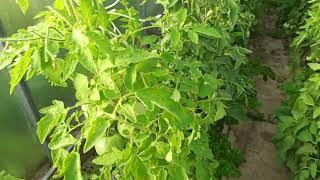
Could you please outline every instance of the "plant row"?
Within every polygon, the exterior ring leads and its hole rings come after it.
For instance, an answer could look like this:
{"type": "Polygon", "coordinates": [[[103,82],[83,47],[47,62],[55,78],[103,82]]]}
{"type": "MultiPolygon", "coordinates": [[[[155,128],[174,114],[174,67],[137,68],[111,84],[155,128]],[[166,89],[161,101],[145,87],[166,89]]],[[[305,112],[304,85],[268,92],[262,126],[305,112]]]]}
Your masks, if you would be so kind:
{"type": "MultiPolygon", "coordinates": [[[[66,107],[62,101],[54,100],[51,106],[40,109],[43,116],[38,123],[37,133],[41,144],[48,138],[54,167],[58,169],[57,178],[62,177],[66,179],[117,179],[219,179],[223,176],[239,176],[238,166],[243,160],[238,150],[232,147],[227,137],[222,131],[225,125],[244,119],[250,103],[255,101],[255,91],[251,76],[259,72],[253,72],[247,58],[250,51],[242,46],[246,45],[255,16],[251,13],[256,1],[242,0],[160,0],[155,2],[163,8],[162,14],[141,19],[137,9],[133,8],[127,0],[116,1],[112,3],[101,0],[56,0],[53,7],[37,15],[38,24],[19,31],[10,38],[0,39],[7,42],[1,57],[0,68],[10,67],[11,85],[10,94],[22,79],[28,80],[35,76],[44,76],[53,86],[74,87],[77,100],[73,107],[66,107]],[[83,170],[86,163],[90,165],[92,170],[83,170]],[[89,152],[93,152],[93,157],[85,158],[89,152]]],[[[22,0],[18,3],[25,14],[28,8],[28,1],[22,0]]],[[[150,2],[142,1],[141,6],[150,2]]]]}
{"type": "Polygon", "coordinates": [[[320,138],[319,134],[320,126],[320,108],[319,104],[320,90],[320,75],[318,71],[320,70],[319,56],[320,28],[320,1],[310,1],[308,5],[308,9],[303,16],[308,17],[305,19],[301,19],[301,23],[297,24],[303,24],[301,29],[295,37],[292,43],[296,57],[304,61],[299,60],[299,70],[294,79],[284,85],[284,89],[289,99],[279,108],[278,117],[278,131],[275,140],[275,142],[279,150],[280,157],[287,165],[294,174],[294,179],[300,180],[319,179],[320,177],[319,171],[320,169],[320,142],[320,138]]]}

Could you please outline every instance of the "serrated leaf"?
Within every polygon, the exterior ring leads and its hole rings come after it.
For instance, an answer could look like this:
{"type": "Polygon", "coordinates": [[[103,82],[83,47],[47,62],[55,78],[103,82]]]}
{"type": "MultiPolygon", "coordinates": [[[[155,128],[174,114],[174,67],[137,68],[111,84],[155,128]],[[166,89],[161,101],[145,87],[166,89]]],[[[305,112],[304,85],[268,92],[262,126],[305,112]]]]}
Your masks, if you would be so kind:
{"type": "Polygon", "coordinates": [[[16,2],[19,6],[24,15],[25,15],[29,7],[29,0],[16,0],[16,2]]]}
{"type": "Polygon", "coordinates": [[[71,152],[66,158],[64,161],[62,171],[64,176],[64,180],[81,180],[83,179],[81,173],[80,155],[78,152],[71,152]]]}
{"type": "Polygon", "coordinates": [[[84,153],[88,152],[97,142],[97,141],[105,135],[106,131],[111,125],[109,121],[107,119],[103,118],[99,118],[95,120],[94,120],[91,125],[88,131],[86,138],[86,140],[83,151],[84,151],[84,153]]]}
{"type": "Polygon", "coordinates": [[[128,118],[131,122],[135,123],[137,120],[134,109],[132,106],[133,105],[128,104],[124,104],[120,106],[119,112],[128,118]]]}
{"type": "Polygon", "coordinates": [[[11,95],[14,89],[20,82],[24,76],[28,69],[29,65],[30,65],[32,60],[31,56],[33,52],[32,48],[31,50],[30,48],[19,61],[13,68],[10,72],[11,79],[10,82],[10,93],[11,95]]]}
{"type": "Polygon", "coordinates": [[[113,164],[119,160],[121,156],[121,151],[119,151],[115,150],[115,151],[108,152],[99,156],[92,161],[93,163],[98,165],[109,166],[113,164]]]}
{"type": "Polygon", "coordinates": [[[194,31],[200,34],[200,35],[204,35],[212,38],[221,38],[221,35],[215,28],[211,27],[206,24],[198,24],[193,27],[193,31],[194,31]]]}

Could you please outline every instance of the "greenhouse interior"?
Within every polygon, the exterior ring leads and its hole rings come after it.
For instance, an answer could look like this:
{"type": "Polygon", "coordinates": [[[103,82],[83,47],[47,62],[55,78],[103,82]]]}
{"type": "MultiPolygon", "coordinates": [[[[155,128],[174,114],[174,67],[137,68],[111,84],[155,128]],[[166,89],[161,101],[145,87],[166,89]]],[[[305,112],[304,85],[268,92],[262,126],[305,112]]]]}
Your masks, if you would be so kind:
{"type": "Polygon", "coordinates": [[[0,180],[46,180],[53,179],[76,180],[320,180],[320,0],[0,0],[0,180]]]}

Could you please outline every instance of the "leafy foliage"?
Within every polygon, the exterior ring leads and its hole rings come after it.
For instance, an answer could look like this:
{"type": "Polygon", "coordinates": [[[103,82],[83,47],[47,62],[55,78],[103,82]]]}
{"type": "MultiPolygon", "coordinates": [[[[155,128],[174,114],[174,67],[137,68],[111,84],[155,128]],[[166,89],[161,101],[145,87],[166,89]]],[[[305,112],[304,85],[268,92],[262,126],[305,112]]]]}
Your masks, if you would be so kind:
{"type": "MultiPolygon", "coordinates": [[[[52,105],[41,110],[43,117],[39,122],[37,133],[42,144],[48,137],[54,166],[58,169],[57,178],[72,179],[82,179],[86,172],[81,172],[81,155],[90,151],[95,151],[96,155],[91,163],[99,166],[99,173],[88,175],[100,179],[110,179],[112,175],[118,179],[217,179],[223,176],[239,176],[237,168],[242,161],[238,152],[232,148],[226,137],[220,132],[227,120],[240,121],[248,108],[249,100],[255,97],[255,90],[247,68],[249,50],[240,46],[246,43],[254,18],[250,11],[253,3],[249,7],[237,0],[201,0],[197,1],[157,0],[164,10],[161,16],[140,19],[139,13],[126,0],[120,0],[116,7],[111,5],[105,8],[103,4],[104,0],[56,0],[54,6],[38,15],[40,22],[36,25],[20,31],[8,39],[4,39],[7,43],[0,60],[0,67],[11,66],[11,91],[25,75],[28,80],[35,75],[43,76],[55,86],[74,86],[78,102],[73,107],[65,107],[62,101],[53,101],[52,105]],[[144,33],[150,28],[160,33],[149,34],[144,33]],[[66,150],[67,146],[73,146],[71,153],[66,150]]],[[[22,8],[27,4],[20,4],[22,8]]]]}
{"type": "Polygon", "coordinates": [[[320,17],[320,4],[318,1],[310,2],[310,10],[308,13],[308,17],[302,27],[302,29],[292,43],[295,48],[297,48],[301,55],[306,54],[305,59],[307,65],[302,72],[296,79],[296,81],[289,83],[284,87],[289,97],[288,101],[280,108],[278,115],[278,131],[275,142],[279,150],[280,157],[288,166],[298,180],[311,179],[320,179],[319,171],[320,167],[319,160],[319,128],[319,99],[320,77],[318,72],[319,68],[319,56],[318,52],[320,47],[319,44],[320,40],[319,35],[320,25],[319,27],[320,17]]]}

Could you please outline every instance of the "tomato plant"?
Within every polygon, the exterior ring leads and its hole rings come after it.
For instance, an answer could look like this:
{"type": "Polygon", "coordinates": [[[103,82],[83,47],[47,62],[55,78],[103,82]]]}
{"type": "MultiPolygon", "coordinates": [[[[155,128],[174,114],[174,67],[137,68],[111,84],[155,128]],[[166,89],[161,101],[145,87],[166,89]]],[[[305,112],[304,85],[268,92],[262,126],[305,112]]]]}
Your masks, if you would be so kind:
{"type": "MultiPolygon", "coordinates": [[[[44,115],[38,124],[37,134],[42,144],[48,137],[53,163],[58,170],[57,178],[72,179],[83,179],[83,175],[98,179],[111,179],[112,175],[118,179],[219,179],[223,176],[239,176],[238,167],[242,160],[238,151],[234,149],[222,132],[224,125],[244,118],[250,101],[256,97],[253,83],[248,72],[248,55],[251,51],[241,46],[246,44],[251,26],[254,24],[254,16],[251,12],[255,1],[221,0],[156,0],[164,9],[162,14],[141,19],[137,10],[126,0],[116,1],[104,7],[104,0],[56,0],[54,6],[36,16],[39,21],[36,25],[21,30],[10,38],[0,39],[7,42],[1,56],[0,68],[10,67],[11,85],[10,94],[25,76],[26,81],[36,75],[45,77],[53,86],[74,86],[77,103],[71,107],[65,107],[63,102],[56,100],[48,107],[43,108],[40,112],[44,115]],[[81,156],[90,151],[96,151],[93,162],[99,169],[93,175],[81,170],[81,156]],[[153,30],[151,35],[147,30],[153,30]],[[70,146],[72,151],[66,150],[70,146]]],[[[28,9],[27,0],[19,1],[23,13],[28,9]]],[[[141,6],[147,2],[142,0],[141,6]]]]}
{"type": "Polygon", "coordinates": [[[300,58],[303,58],[303,64],[308,66],[303,66],[301,71],[293,81],[288,83],[285,87],[286,92],[289,98],[280,109],[278,115],[278,130],[275,142],[279,150],[280,157],[288,166],[294,174],[295,178],[300,180],[309,179],[319,179],[319,169],[320,165],[319,160],[319,117],[320,113],[319,102],[319,90],[320,86],[319,82],[320,78],[318,71],[320,69],[319,58],[319,45],[320,39],[318,35],[320,28],[319,24],[320,20],[320,3],[317,1],[313,1],[307,6],[311,6],[307,14],[307,18],[301,30],[292,42],[293,47],[299,52],[300,58]]]}

